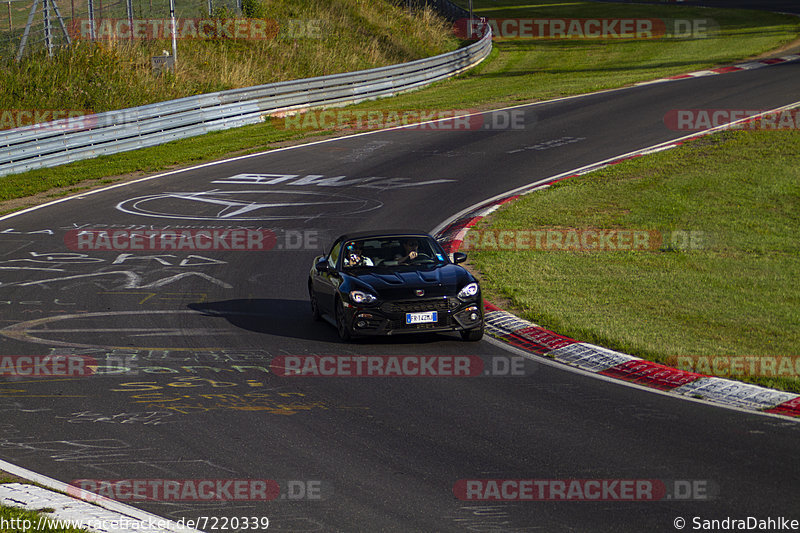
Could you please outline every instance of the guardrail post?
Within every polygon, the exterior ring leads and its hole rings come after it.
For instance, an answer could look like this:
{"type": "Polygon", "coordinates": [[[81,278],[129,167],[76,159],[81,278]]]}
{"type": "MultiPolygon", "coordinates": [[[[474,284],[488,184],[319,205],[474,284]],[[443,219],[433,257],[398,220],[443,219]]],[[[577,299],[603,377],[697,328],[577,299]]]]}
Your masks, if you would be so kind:
{"type": "Polygon", "coordinates": [[[126,5],[127,15],[129,27],[130,35],[130,40],[133,41],[134,39],[133,32],[134,34],[133,25],[133,9],[132,0],[127,0],[126,5]]]}
{"type": "Polygon", "coordinates": [[[172,48],[173,62],[173,73],[177,73],[177,46],[176,37],[177,31],[175,17],[175,11],[174,0],[170,0],[170,4],[171,32],[172,48]]]}
{"type": "Polygon", "coordinates": [[[90,39],[94,42],[96,38],[95,31],[94,4],[93,0],[88,0],[88,14],[90,29],[90,39]]]}

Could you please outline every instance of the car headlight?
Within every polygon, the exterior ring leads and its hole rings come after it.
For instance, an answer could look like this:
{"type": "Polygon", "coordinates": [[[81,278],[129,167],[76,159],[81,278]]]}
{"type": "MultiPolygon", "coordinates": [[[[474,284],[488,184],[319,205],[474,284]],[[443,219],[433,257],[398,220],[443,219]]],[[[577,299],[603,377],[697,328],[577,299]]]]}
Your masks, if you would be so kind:
{"type": "Polygon", "coordinates": [[[360,304],[369,304],[375,302],[378,298],[374,295],[363,291],[355,290],[349,293],[350,298],[353,303],[360,304]]]}
{"type": "Polygon", "coordinates": [[[478,293],[479,287],[477,283],[473,282],[464,286],[458,294],[458,297],[462,299],[467,298],[474,296],[478,293]]]}

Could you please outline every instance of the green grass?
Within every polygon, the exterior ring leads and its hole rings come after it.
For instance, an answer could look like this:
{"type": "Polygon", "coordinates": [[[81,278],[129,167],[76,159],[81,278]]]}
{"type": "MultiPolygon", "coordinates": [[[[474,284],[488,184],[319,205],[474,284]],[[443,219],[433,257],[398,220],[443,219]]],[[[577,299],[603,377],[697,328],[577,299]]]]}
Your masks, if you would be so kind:
{"type": "MultiPolygon", "coordinates": [[[[496,213],[478,229],[590,228],[656,230],[668,236],[672,231],[696,231],[705,236],[705,244],[695,249],[666,246],[652,251],[570,251],[522,250],[472,251],[469,257],[481,274],[488,300],[502,301],[509,310],[526,319],[567,336],[659,362],[674,363],[675,356],[797,356],[800,337],[800,250],[797,233],[800,223],[800,131],[734,131],[703,138],[671,150],[631,160],[528,195],[496,213]]],[[[800,378],[767,376],[742,379],[800,393],[800,378]]]]}
{"type": "MultiPolygon", "coordinates": [[[[0,110],[29,109],[106,111],[216,91],[383,66],[431,56],[458,48],[461,42],[453,36],[448,23],[428,11],[410,12],[388,0],[276,0],[262,1],[253,0],[255,15],[285,24],[273,39],[178,39],[178,66],[175,75],[153,75],[150,58],[172,48],[169,39],[147,40],[76,40],[73,46],[59,49],[53,58],[48,58],[42,46],[19,62],[14,61],[15,54],[4,53],[0,60],[0,110]],[[289,20],[315,21],[310,35],[297,38],[287,31],[289,20]]],[[[189,9],[177,17],[198,17],[196,10],[189,9]]],[[[120,17],[121,13],[109,12],[103,14],[104,18],[120,17]]],[[[229,13],[219,18],[239,18],[243,16],[229,13]]]]}
{"type": "MultiPolygon", "coordinates": [[[[800,299],[796,281],[800,276],[800,254],[794,233],[800,225],[800,135],[796,132],[732,132],[700,140],[674,150],[641,158],[532,194],[496,214],[491,222],[496,228],[587,227],[698,231],[712,238],[708,248],[691,250],[670,249],[642,252],[473,252],[470,257],[481,271],[488,297],[509,301],[509,310],[557,332],[662,363],[680,355],[797,355],[800,338],[800,299]]],[[[689,7],[620,5],[546,0],[527,8],[522,1],[504,0],[500,3],[476,0],[479,15],[494,17],[711,17],[720,24],[721,33],[712,39],[619,41],[499,41],[489,59],[475,69],[431,88],[354,108],[391,110],[487,108],[589,92],[733,62],[782,46],[798,37],[800,24],[796,18],[746,11],[701,10],[689,7]]],[[[285,130],[270,122],[177,142],[158,147],[0,178],[0,201],[29,196],[60,187],[59,195],[85,187],[88,179],[109,182],[124,174],[148,173],[220,158],[228,154],[253,152],[322,132],[285,130]]],[[[800,392],[800,380],[789,378],[745,378],[764,385],[800,392]]]]}
{"type": "Polygon", "coordinates": [[[32,532],[53,533],[89,533],[84,529],[58,527],[53,523],[48,520],[43,520],[40,527],[38,527],[42,516],[47,517],[47,515],[37,511],[28,511],[15,507],[7,507],[4,505],[0,505],[0,521],[5,521],[6,527],[3,528],[3,533],[28,533],[32,532]],[[15,527],[11,527],[12,523],[15,527]]]}
{"type": "MultiPolygon", "coordinates": [[[[50,509],[41,509],[37,511],[29,511],[16,507],[0,505],[0,520],[6,520],[6,527],[0,529],[3,533],[27,533],[33,531],[41,531],[47,533],[86,533],[86,530],[73,528],[42,527],[40,530],[35,527],[39,524],[40,518],[44,512],[51,511],[50,509]],[[14,520],[14,525],[17,526],[26,520],[29,520],[32,526],[27,528],[17,527],[10,527],[11,520],[14,520]]],[[[23,479],[0,470],[0,484],[7,483],[28,483],[23,479]]]]}
{"type": "Polygon", "coordinates": [[[87,530],[72,528],[54,527],[56,525],[46,520],[42,521],[41,527],[38,527],[42,516],[48,516],[37,511],[29,511],[15,507],[9,507],[0,505],[0,521],[6,525],[2,530],[3,533],[27,533],[31,532],[54,533],[87,533],[87,530]]]}
{"type": "MultiPolygon", "coordinates": [[[[37,529],[40,519],[48,509],[44,509],[36,511],[29,511],[16,507],[0,505],[0,523],[5,524],[0,530],[3,533],[27,533],[33,531],[39,531],[47,533],[85,533],[86,530],[71,528],[51,527],[44,522],[42,524],[43,528],[37,529]],[[26,524],[29,527],[21,527],[26,524]],[[25,522],[29,520],[29,524],[25,522]],[[11,527],[12,523],[15,527],[11,527]]],[[[25,480],[0,471],[0,483],[24,483],[25,480]]]]}
{"type": "MultiPolygon", "coordinates": [[[[540,0],[534,3],[527,0],[474,0],[476,15],[489,18],[633,18],[640,17],[670,19],[711,18],[719,24],[720,30],[714,37],[694,39],[585,40],[501,40],[494,43],[495,51],[490,61],[456,81],[444,84],[435,90],[409,97],[402,105],[415,105],[464,107],[515,103],[559,97],[624,86],[634,83],[730,63],[774,49],[800,37],[800,18],[746,10],[703,9],[690,7],[582,2],[564,2],[560,0],[540,0]]],[[[467,1],[460,0],[459,5],[467,6],[467,1]]]]}
{"type": "Polygon", "coordinates": [[[48,191],[57,196],[80,190],[88,184],[94,185],[113,183],[126,174],[144,175],[178,166],[215,160],[232,153],[243,154],[259,151],[271,143],[303,138],[308,133],[277,131],[273,128],[255,125],[222,132],[218,132],[150,148],[101,157],[58,167],[0,177],[0,202],[27,197],[48,191]],[[54,187],[62,189],[58,192],[53,192],[54,187]]]}
{"type": "MultiPolygon", "coordinates": [[[[501,0],[494,2],[475,0],[479,15],[510,17],[626,17],[643,16],[669,18],[711,17],[720,24],[722,31],[715,39],[684,40],[602,41],[500,41],[486,61],[471,71],[423,90],[380,101],[361,104],[355,109],[438,109],[495,108],[507,105],[593,91],[726,63],[755,55],[780,46],[800,35],[800,22],[796,18],[750,11],[708,10],[675,6],[639,6],[543,0],[530,7],[519,0],[501,0]]],[[[62,195],[88,185],[86,180],[152,172],[222,158],[227,154],[265,150],[281,142],[311,135],[315,132],[286,131],[269,122],[262,124],[171,143],[163,146],[0,178],[0,201],[29,196],[60,188],[51,194],[62,195]]],[[[94,103],[108,96],[111,108],[142,103],[146,99],[130,99],[124,104],[114,100],[116,67],[105,58],[93,58],[96,51],[88,51],[71,69],[78,73],[97,62],[95,80],[68,84],[72,91],[86,92],[89,96],[71,94],[57,95],[63,83],[54,79],[35,85],[18,80],[11,93],[24,96],[28,100],[4,103],[12,108],[44,107],[48,109],[93,107],[94,103]]],[[[398,53],[395,45],[387,44],[391,33],[389,28],[380,28],[362,16],[360,32],[387,58],[409,57],[398,53]],[[395,51],[383,53],[384,47],[395,51]]],[[[294,3],[283,0],[268,5],[283,6],[285,16],[300,17],[314,6],[329,4],[307,0],[294,3]]],[[[363,5],[355,0],[338,0],[328,5],[339,18],[363,5]]],[[[152,89],[165,98],[170,97],[170,80],[163,78],[152,89]]],[[[199,83],[193,90],[199,92],[224,88],[225,84],[218,80],[210,84],[199,83]]],[[[233,43],[220,43],[233,58],[239,53],[233,43]]],[[[20,208],[21,204],[0,206],[0,212],[20,208]]],[[[416,53],[434,53],[434,48],[416,47],[416,53]]],[[[41,63],[31,66],[31,72],[44,68],[41,63]]],[[[43,74],[37,73],[32,79],[42,79],[43,74]]],[[[357,62],[350,66],[367,66],[357,62]]]]}

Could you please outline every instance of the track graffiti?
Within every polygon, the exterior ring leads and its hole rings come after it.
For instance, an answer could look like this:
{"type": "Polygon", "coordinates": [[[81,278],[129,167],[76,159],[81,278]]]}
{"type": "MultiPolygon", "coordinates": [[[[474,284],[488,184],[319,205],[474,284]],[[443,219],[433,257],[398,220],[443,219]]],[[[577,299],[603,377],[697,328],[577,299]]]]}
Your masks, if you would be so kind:
{"type": "Polygon", "coordinates": [[[220,410],[269,413],[279,415],[294,415],[300,412],[320,409],[327,410],[335,407],[323,401],[309,399],[305,393],[297,392],[279,392],[282,387],[264,388],[264,383],[254,380],[248,380],[244,383],[196,377],[183,377],[164,384],[154,381],[138,381],[121,383],[109,391],[113,393],[129,393],[127,398],[130,403],[143,405],[145,409],[152,409],[187,414],[204,413],[220,410]],[[241,388],[259,388],[258,392],[241,392],[241,388]],[[187,391],[187,389],[202,389],[199,391],[187,391]]]}
{"type": "Polygon", "coordinates": [[[48,289],[58,286],[63,290],[70,290],[83,284],[96,285],[104,290],[125,289],[157,289],[189,278],[194,281],[200,279],[214,286],[226,289],[233,288],[231,284],[203,272],[188,269],[192,268],[225,265],[227,261],[194,254],[181,258],[171,254],[141,255],[121,252],[112,259],[92,257],[87,254],[72,252],[33,252],[28,253],[29,257],[0,261],[0,270],[57,272],[61,275],[39,279],[9,280],[0,281],[0,289],[10,287],[40,287],[48,289]],[[73,265],[103,265],[92,272],[70,273],[68,268],[73,265]],[[118,269],[120,264],[128,268],[124,270],[118,269]]]}
{"type": "Polygon", "coordinates": [[[91,411],[78,411],[64,416],[60,415],[54,417],[57,419],[63,419],[70,423],[76,424],[89,423],[132,424],[153,425],[160,425],[172,422],[168,418],[172,416],[173,412],[161,411],[125,412],[108,415],[91,411]]]}
{"type": "MultiPolygon", "coordinates": [[[[164,319],[173,316],[191,316],[213,322],[216,317],[192,310],[144,310],[142,311],[116,311],[68,314],[45,317],[18,323],[0,329],[0,335],[16,340],[46,345],[50,347],[101,348],[126,350],[135,348],[114,345],[92,344],[51,337],[86,339],[98,335],[108,336],[118,343],[120,338],[129,337],[134,339],[171,337],[176,339],[187,338],[207,338],[218,341],[223,336],[240,335],[237,330],[224,327],[201,325],[194,327],[164,325],[164,319]],[[138,327],[130,321],[142,317],[149,320],[147,324],[138,327]],[[113,322],[121,326],[107,327],[107,320],[119,319],[113,322]],[[65,322],[62,328],[57,327],[58,322],[65,322]],[[153,321],[159,323],[158,328],[152,325],[153,321]],[[75,321],[75,325],[68,322],[75,321]]],[[[174,348],[151,347],[144,350],[177,350],[174,348]]],[[[218,348],[194,347],[194,351],[215,350],[218,348]]]]}
{"type": "Polygon", "coordinates": [[[188,192],[169,192],[132,198],[118,203],[116,208],[124,213],[141,216],[187,220],[251,221],[284,220],[313,220],[322,217],[346,217],[365,213],[380,208],[384,204],[380,201],[339,194],[278,190],[215,190],[188,192]]]}
{"type": "MultiPolygon", "coordinates": [[[[439,179],[423,181],[414,181],[409,178],[363,177],[349,178],[345,176],[337,176],[327,177],[323,175],[275,174],[240,174],[228,178],[212,181],[213,184],[269,185],[270,186],[278,184],[292,186],[353,187],[370,189],[385,190],[414,187],[453,182],[453,179],[439,179]]],[[[370,146],[364,149],[368,153],[383,146],[379,144],[370,146]]]]}

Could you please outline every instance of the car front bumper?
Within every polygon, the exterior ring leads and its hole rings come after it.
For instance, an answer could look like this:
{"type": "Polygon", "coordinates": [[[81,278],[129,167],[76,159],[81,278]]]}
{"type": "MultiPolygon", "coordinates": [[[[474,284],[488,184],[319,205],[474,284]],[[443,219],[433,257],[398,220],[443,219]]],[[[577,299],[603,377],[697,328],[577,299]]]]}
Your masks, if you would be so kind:
{"type": "Polygon", "coordinates": [[[349,304],[345,306],[347,323],[352,334],[357,335],[393,335],[414,333],[473,330],[482,325],[484,312],[480,293],[466,302],[454,296],[423,299],[390,301],[368,306],[349,304]],[[407,324],[406,317],[407,313],[418,313],[436,311],[438,320],[431,322],[407,324]]]}

